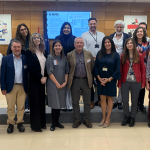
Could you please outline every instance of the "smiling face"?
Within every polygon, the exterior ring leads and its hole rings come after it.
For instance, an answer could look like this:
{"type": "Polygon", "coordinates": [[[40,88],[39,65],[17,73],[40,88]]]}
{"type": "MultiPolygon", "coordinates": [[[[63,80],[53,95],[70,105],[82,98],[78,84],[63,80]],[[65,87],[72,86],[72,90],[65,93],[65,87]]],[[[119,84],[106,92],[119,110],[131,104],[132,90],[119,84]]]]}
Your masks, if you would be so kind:
{"type": "Polygon", "coordinates": [[[141,28],[140,27],[137,31],[136,35],[137,37],[137,39],[142,39],[144,35],[143,29],[141,28]]]}
{"type": "Polygon", "coordinates": [[[13,42],[11,48],[11,49],[13,53],[16,57],[20,56],[22,47],[21,44],[22,43],[13,42]]]}
{"type": "Polygon", "coordinates": [[[37,35],[36,34],[33,38],[33,41],[36,46],[40,45],[40,37],[37,35]]]}
{"type": "Polygon", "coordinates": [[[84,42],[82,38],[77,38],[74,44],[76,51],[82,51],[84,46],[84,42]]]}
{"type": "Polygon", "coordinates": [[[66,35],[70,34],[71,30],[69,25],[65,25],[64,30],[63,28],[63,33],[66,35]]]}
{"type": "Polygon", "coordinates": [[[96,20],[90,20],[88,26],[89,24],[89,28],[91,32],[95,32],[97,27],[97,23],[96,20]]]}
{"type": "Polygon", "coordinates": [[[21,33],[22,37],[26,37],[28,35],[28,31],[26,27],[25,26],[21,26],[20,29],[20,35],[21,33]]]}
{"type": "Polygon", "coordinates": [[[120,35],[124,32],[123,31],[124,28],[122,24],[116,24],[115,29],[117,34],[120,35]]]}
{"type": "Polygon", "coordinates": [[[63,48],[61,44],[59,42],[55,43],[55,44],[53,48],[53,50],[54,50],[56,55],[60,55],[61,52],[63,48]]]}
{"type": "Polygon", "coordinates": [[[133,50],[134,46],[132,41],[130,40],[129,40],[126,45],[126,46],[129,51],[132,50],[133,50]]]}
{"type": "Polygon", "coordinates": [[[106,49],[107,50],[111,50],[111,44],[110,40],[106,39],[104,43],[104,45],[106,49]]]}

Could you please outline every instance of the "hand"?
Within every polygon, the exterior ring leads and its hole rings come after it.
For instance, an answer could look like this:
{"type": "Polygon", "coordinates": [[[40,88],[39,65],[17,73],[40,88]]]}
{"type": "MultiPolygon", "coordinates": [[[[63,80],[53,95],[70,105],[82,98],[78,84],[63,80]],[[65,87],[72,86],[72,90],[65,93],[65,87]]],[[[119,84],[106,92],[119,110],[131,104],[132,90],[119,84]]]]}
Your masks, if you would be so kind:
{"type": "Polygon", "coordinates": [[[62,88],[62,84],[61,86],[58,82],[56,85],[57,89],[61,89],[62,88]]]}
{"type": "Polygon", "coordinates": [[[96,58],[96,57],[93,57],[95,62],[96,58]]]}
{"type": "Polygon", "coordinates": [[[109,83],[109,79],[107,78],[103,78],[104,83],[105,85],[108,81],[109,83]]]}
{"type": "Polygon", "coordinates": [[[149,91],[150,90],[148,82],[146,85],[146,89],[149,91]]]}
{"type": "Polygon", "coordinates": [[[6,95],[6,90],[3,90],[1,91],[3,95],[6,95]]]}
{"type": "Polygon", "coordinates": [[[42,77],[41,79],[41,83],[44,84],[46,83],[47,77],[42,77]]]}
{"type": "Polygon", "coordinates": [[[140,88],[143,89],[145,87],[140,88]]]}
{"type": "Polygon", "coordinates": [[[61,85],[62,87],[62,88],[66,86],[67,82],[65,82],[61,85]]]}

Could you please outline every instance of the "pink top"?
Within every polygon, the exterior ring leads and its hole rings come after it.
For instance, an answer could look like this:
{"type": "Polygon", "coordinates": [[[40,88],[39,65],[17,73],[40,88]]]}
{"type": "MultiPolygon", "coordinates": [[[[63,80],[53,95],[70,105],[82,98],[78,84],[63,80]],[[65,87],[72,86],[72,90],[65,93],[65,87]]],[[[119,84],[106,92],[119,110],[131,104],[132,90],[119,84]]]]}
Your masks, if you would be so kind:
{"type": "Polygon", "coordinates": [[[44,76],[45,65],[46,59],[43,53],[42,51],[42,53],[38,50],[37,49],[36,54],[40,63],[41,69],[41,74],[44,76]]]}

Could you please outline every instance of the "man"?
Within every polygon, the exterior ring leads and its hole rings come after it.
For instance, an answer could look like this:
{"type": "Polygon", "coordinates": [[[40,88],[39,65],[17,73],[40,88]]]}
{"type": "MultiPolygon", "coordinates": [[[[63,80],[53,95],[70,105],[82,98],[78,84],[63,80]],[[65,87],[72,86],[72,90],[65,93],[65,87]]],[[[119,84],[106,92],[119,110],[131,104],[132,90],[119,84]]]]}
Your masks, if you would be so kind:
{"type": "MultiPolygon", "coordinates": [[[[81,37],[83,38],[84,42],[85,46],[84,44],[84,49],[91,52],[94,58],[94,60],[95,60],[97,53],[101,48],[102,40],[105,36],[104,33],[100,32],[96,30],[97,28],[97,22],[96,18],[90,18],[88,21],[89,31],[88,31],[84,33],[83,33],[81,37]]],[[[92,85],[91,92],[91,109],[93,108],[95,104],[94,103],[94,92],[93,87],[92,85]]]]}
{"type": "Polygon", "coordinates": [[[9,124],[8,128],[7,129],[7,133],[12,133],[14,128],[15,120],[14,121],[15,115],[15,105],[17,105],[17,128],[18,128],[20,132],[24,132],[25,130],[24,126],[22,125],[23,121],[24,111],[25,102],[27,90],[27,70],[26,57],[23,55],[21,55],[21,48],[22,50],[21,42],[15,39],[14,38],[11,42],[11,46],[12,54],[11,54],[7,56],[3,57],[2,61],[1,72],[1,88],[2,94],[6,96],[7,104],[7,116],[8,114],[7,124],[9,124]]]}
{"type": "MultiPolygon", "coordinates": [[[[124,31],[125,24],[124,21],[120,20],[118,20],[114,23],[114,27],[116,32],[110,35],[110,36],[113,40],[116,48],[116,51],[119,53],[120,57],[123,52],[124,48],[124,44],[127,38],[128,39],[130,36],[122,31],[124,31]]],[[[113,109],[117,107],[118,105],[118,109],[121,110],[123,109],[122,105],[121,90],[122,89],[119,89],[118,94],[118,98],[116,97],[113,98],[113,109]]]]}
{"type": "Polygon", "coordinates": [[[68,83],[69,89],[71,89],[72,98],[73,104],[73,108],[74,112],[75,122],[72,127],[75,128],[77,128],[81,123],[80,109],[79,105],[80,93],[80,89],[82,90],[84,105],[84,112],[83,121],[84,125],[89,128],[92,128],[92,125],[90,121],[89,122],[90,116],[90,104],[91,90],[93,78],[92,76],[92,72],[94,68],[94,60],[92,55],[91,52],[87,51],[83,49],[84,45],[84,43],[83,39],[78,37],[77,39],[76,37],[74,44],[75,48],[76,49],[71,52],[67,54],[67,59],[70,66],[70,70],[68,78],[68,83]]]}
{"type": "MultiPolygon", "coordinates": [[[[139,27],[143,27],[147,33],[147,24],[144,22],[140,22],[139,27]]],[[[147,38],[147,42],[150,42],[150,38],[148,36],[147,38]]]]}

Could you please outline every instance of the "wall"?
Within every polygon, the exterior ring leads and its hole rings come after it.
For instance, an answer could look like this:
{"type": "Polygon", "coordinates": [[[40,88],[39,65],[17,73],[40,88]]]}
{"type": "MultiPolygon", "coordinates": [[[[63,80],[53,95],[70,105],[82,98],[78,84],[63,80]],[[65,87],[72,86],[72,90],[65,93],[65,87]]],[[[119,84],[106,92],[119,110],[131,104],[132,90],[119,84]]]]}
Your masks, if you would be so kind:
{"type": "MultiPolygon", "coordinates": [[[[15,36],[17,24],[24,23],[29,27],[31,33],[37,32],[39,27],[40,34],[43,36],[43,11],[91,11],[92,13],[92,17],[96,17],[98,21],[98,30],[105,33],[105,35],[109,35],[114,32],[114,28],[113,26],[115,21],[119,19],[123,20],[124,19],[124,15],[147,15],[148,17],[148,34],[150,37],[150,3],[91,3],[86,3],[80,2],[82,3],[74,2],[29,2],[25,1],[17,2],[12,2],[6,1],[8,2],[0,2],[0,13],[3,14],[11,14],[12,16],[12,38],[16,37],[15,36]]],[[[5,54],[7,49],[8,45],[0,45],[0,53],[5,54]]],[[[50,46],[52,43],[52,41],[50,41],[50,46]]]]}

